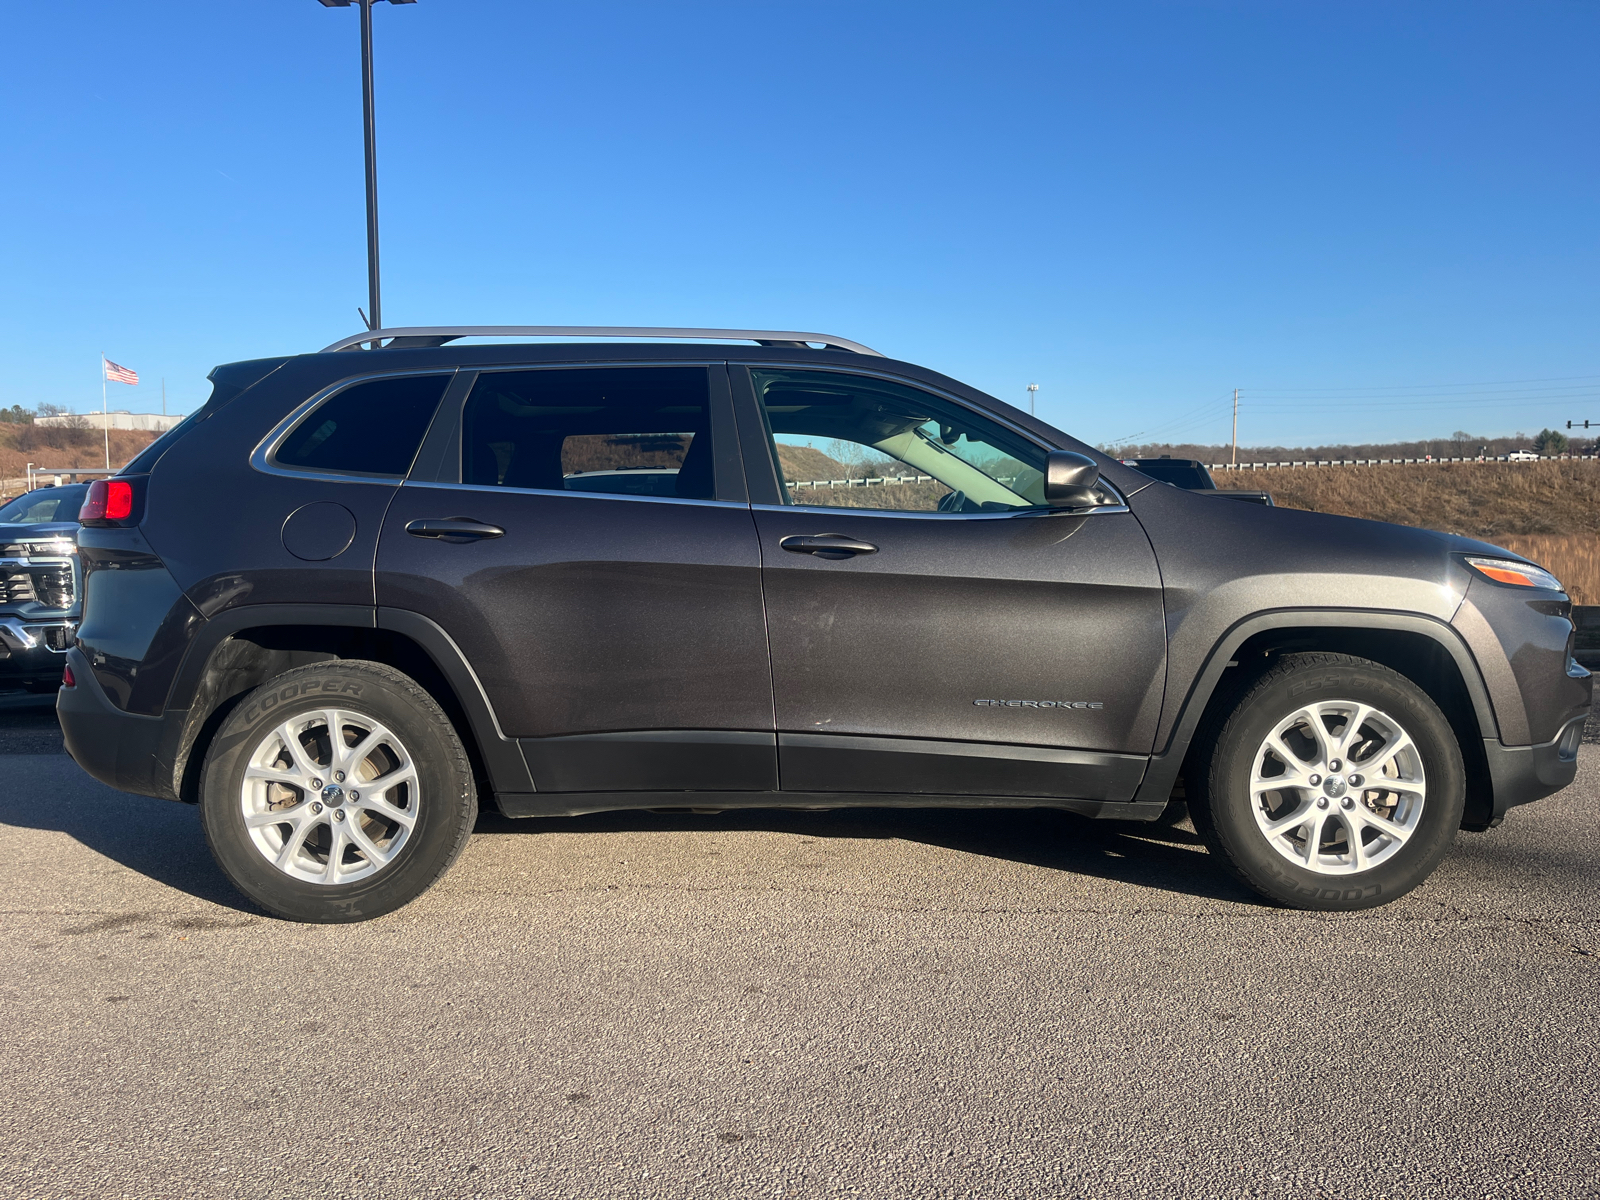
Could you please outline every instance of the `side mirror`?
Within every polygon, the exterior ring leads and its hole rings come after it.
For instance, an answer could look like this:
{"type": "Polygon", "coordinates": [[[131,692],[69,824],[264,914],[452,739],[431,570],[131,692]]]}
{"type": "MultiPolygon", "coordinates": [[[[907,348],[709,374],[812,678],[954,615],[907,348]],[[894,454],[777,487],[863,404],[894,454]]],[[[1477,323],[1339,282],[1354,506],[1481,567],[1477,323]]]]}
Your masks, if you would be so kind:
{"type": "Polygon", "coordinates": [[[1045,502],[1051,507],[1081,507],[1093,505],[1096,501],[1094,490],[1099,481],[1099,469],[1094,460],[1083,454],[1065,451],[1053,451],[1047,455],[1044,489],[1045,502]]]}

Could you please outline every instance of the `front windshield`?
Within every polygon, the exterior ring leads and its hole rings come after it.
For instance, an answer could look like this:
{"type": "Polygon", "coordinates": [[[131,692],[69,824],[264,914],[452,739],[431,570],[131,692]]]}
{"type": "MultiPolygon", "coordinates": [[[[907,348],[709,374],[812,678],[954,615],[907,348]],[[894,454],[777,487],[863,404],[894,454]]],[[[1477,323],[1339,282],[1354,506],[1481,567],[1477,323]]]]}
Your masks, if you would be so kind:
{"type": "Polygon", "coordinates": [[[0,508],[0,523],[35,524],[75,521],[88,489],[87,483],[38,489],[18,497],[0,508]]]}

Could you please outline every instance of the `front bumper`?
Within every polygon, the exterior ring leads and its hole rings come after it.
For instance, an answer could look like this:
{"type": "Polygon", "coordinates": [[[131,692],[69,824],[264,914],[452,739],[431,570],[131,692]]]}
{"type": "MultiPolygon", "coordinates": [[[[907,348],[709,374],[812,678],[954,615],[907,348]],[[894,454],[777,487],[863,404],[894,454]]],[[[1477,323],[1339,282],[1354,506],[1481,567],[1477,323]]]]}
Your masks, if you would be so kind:
{"type": "Polygon", "coordinates": [[[13,616],[0,617],[0,683],[37,682],[60,678],[65,656],[73,641],[78,623],[74,620],[28,620],[13,616]]]}
{"type": "Polygon", "coordinates": [[[1485,750],[1492,787],[1493,801],[1489,820],[1476,828],[1486,828],[1499,825],[1510,808],[1529,803],[1551,795],[1572,783],[1576,775],[1578,752],[1587,718],[1586,714],[1569,720],[1555,739],[1540,745],[1507,747],[1495,739],[1485,739],[1485,750]]]}
{"type": "Polygon", "coordinates": [[[165,722],[162,718],[126,713],[110,702],[82,653],[74,647],[65,657],[75,679],[75,687],[62,687],[57,696],[57,712],[68,754],[92,777],[119,790],[166,799],[173,799],[170,765],[163,771],[165,722]]]}

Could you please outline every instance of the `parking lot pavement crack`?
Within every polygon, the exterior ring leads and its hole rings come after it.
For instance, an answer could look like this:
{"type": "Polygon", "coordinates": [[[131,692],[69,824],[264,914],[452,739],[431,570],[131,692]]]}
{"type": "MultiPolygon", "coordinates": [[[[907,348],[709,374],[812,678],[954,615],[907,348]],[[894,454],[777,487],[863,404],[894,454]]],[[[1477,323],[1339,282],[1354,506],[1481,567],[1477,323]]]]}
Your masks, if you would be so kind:
{"type": "Polygon", "coordinates": [[[1455,905],[1445,905],[1455,915],[1455,919],[1435,918],[1440,923],[1483,926],[1497,923],[1522,927],[1529,932],[1547,939],[1553,944],[1571,952],[1586,957],[1595,954],[1595,947],[1576,945],[1550,927],[1557,926],[1564,928],[1576,927],[1587,933],[1600,926],[1600,918],[1577,915],[1553,918],[1528,917],[1509,914],[1474,914],[1466,912],[1455,905]]]}
{"type": "Polygon", "coordinates": [[[77,936],[106,932],[114,932],[137,925],[166,924],[175,929],[201,931],[241,928],[260,923],[264,918],[246,912],[220,917],[202,912],[175,910],[121,913],[104,910],[0,909],[0,919],[16,917],[29,919],[87,920],[87,924],[65,929],[61,933],[77,936]]]}

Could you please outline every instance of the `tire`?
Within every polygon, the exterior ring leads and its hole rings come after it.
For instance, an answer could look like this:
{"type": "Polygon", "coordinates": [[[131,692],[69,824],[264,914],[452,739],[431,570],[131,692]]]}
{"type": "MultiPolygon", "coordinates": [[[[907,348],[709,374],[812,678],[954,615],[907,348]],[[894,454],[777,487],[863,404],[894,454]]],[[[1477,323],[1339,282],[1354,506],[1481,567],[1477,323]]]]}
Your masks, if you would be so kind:
{"type": "Polygon", "coordinates": [[[200,790],[201,819],[208,845],[222,870],[240,891],[275,916],[304,923],[345,923],[370,919],[400,908],[431,886],[458,858],[476,822],[477,802],[471,767],[459,737],[442,709],[414,680],[381,663],[343,659],[286,671],[247,694],[223,723],[206,756],[200,790]],[[345,748],[340,761],[334,761],[328,730],[337,725],[345,748]]]}
{"type": "Polygon", "coordinates": [[[1345,654],[1309,653],[1285,656],[1252,685],[1218,727],[1190,809],[1198,833],[1238,879],[1266,898],[1287,907],[1325,911],[1360,910],[1388,903],[1421,884],[1444,857],[1462,820],[1466,778],[1459,745],[1447,718],[1418,686],[1389,668],[1345,654]],[[1311,719],[1319,721],[1323,736],[1317,738],[1311,719]]]}

